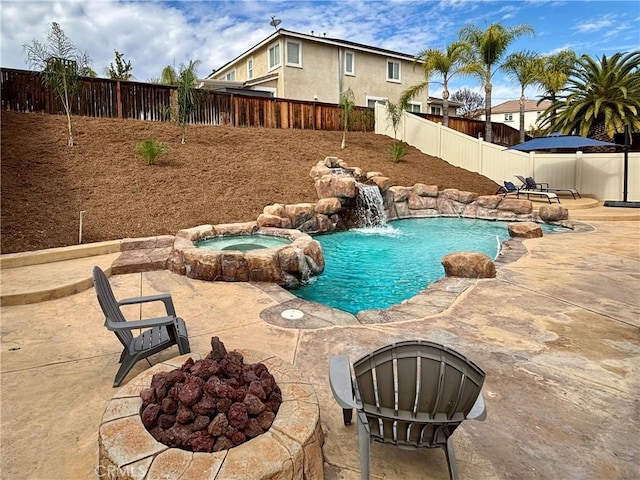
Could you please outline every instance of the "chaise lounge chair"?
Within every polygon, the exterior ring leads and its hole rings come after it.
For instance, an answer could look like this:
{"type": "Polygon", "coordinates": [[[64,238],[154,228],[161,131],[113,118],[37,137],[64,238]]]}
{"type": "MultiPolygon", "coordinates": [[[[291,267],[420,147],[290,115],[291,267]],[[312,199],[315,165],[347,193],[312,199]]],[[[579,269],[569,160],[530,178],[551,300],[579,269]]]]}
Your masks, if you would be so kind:
{"type": "Polygon", "coordinates": [[[580,198],[582,197],[577,189],[571,188],[550,187],[548,183],[541,183],[537,182],[531,177],[525,177],[517,175],[516,176],[522,183],[522,187],[528,190],[534,190],[546,192],[560,193],[560,194],[564,193],[571,194],[574,200],[576,199],[576,195],[580,198]]]}
{"type": "Polygon", "coordinates": [[[479,367],[458,352],[433,342],[416,340],[400,342],[385,346],[357,360],[352,367],[347,356],[335,356],[330,358],[329,379],[334,398],[343,409],[344,425],[350,425],[354,408],[356,409],[360,456],[361,480],[368,480],[370,465],[370,444],[372,440],[407,448],[442,448],[446,456],[451,480],[458,479],[452,439],[451,436],[464,419],[485,420],[486,412],[481,390],[485,374],[479,367]]]}
{"type": "Polygon", "coordinates": [[[495,195],[502,194],[506,197],[508,195],[515,195],[518,199],[521,194],[526,196],[529,200],[531,195],[539,197],[546,198],[550,204],[555,200],[560,204],[560,199],[556,193],[536,190],[532,190],[528,189],[523,186],[519,188],[515,186],[512,182],[504,181],[504,186],[499,187],[495,195]]]}
{"type": "Polygon", "coordinates": [[[136,362],[177,344],[180,355],[190,353],[190,347],[186,327],[184,321],[176,315],[171,296],[167,294],[163,294],[125,299],[117,302],[105,273],[96,265],[93,269],[93,279],[98,300],[105,317],[105,325],[108,330],[113,331],[124,347],[119,360],[121,364],[113,383],[113,387],[118,387],[136,362]],[[167,316],[158,318],[144,319],[136,321],[127,321],[119,308],[124,305],[131,305],[151,302],[160,301],[164,303],[167,316]],[[133,337],[132,330],[146,329],[137,336],[133,337]]]}

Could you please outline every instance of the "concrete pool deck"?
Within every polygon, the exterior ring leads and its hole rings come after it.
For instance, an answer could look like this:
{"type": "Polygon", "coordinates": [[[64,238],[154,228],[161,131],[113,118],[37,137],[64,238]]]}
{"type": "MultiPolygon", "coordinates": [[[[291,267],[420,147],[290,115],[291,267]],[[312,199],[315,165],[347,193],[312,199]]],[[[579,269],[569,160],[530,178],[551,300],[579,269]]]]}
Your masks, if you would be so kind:
{"type": "MultiPolygon", "coordinates": [[[[170,291],[179,314],[188,325],[193,352],[207,352],[211,335],[218,335],[229,349],[249,349],[276,355],[303,372],[316,389],[324,434],[325,479],[359,479],[358,446],[355,426],[343,427],[341,410],[333,400],[327,379],[328,359],[332,354],[348,354],[353,359],[386,343],[411,338],[429,339],[453,347],[479,364],[488,373],[483,390],[489,414],[485,423],[465,422],[454,435],[460,479],[640,479],[640,376],[640,223],[633,215],[620,222],[628,209],[605,209],[611,217],[597,215],[596,207],[583,212],[600,219],[590,222],[595,231],[545,237],[524,241],[529,253],[500,269],[497,278],[479,281],[457,298],[449,308],[435,316],[426,310],[421,318],[378,324],[345,324],[313,329],[276,325],[263,321],[262,312],[287,301],[280,289],[269,285],[196,281],[164,271],[112,276],[111,281],[118,298],[170,291]]],[[[115,392],[111,387],[120,351],[116,337],[106,330],[92,287],[61,298],[23,305],[1,307],[1,477],[15,479],[94,478],[98,459],[97,431],[105,406],[115,392]]],[[[372,478],[448,479],[444,454],[438,450],[407,451],[376,444],[372,446],[372,478]]],[[[113,260],[108,253],[96,257],[24,267],[28,271],[2,270],[2,290],[23,291],[67,281],[68,270],[86,278],[92,264],[107,265],[113,260]]],[[[130,312],[131,317],[155,315],[151,305],[130,312]]],[[[151,359],[153,364],[178,354],[175,347],[151,359]]],[[[134,368],[125,382],[149,367],[143,360],[134,368]]],[[[579,209],[569,211],[572,219],[581,220],[579,209]]]]}

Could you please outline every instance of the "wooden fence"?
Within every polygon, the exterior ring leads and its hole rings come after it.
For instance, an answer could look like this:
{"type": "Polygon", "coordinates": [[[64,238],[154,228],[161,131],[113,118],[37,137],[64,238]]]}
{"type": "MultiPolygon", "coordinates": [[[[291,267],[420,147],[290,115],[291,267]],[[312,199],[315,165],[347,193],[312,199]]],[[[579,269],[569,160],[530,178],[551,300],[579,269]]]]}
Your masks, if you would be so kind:
{"type": "MultiPolygon", "coordinates": [[[[448,127],[461,133],[477,138],[485,136],[485,122],[481,120],[468,119],[463,117],[450,117],[448,121],[448,127]]],[[[504,146],[512,146],[520,143],[520,137],[519,130],[502,123],[492,122],[492,143],[504,146]]],[[[422,113],[413,113],[420,117],[436,123],[442,123],[442,116],[422,113]]]]}
{"type": "MultiPolygon", "coordinates": [[[[338,105],[277,98],[266,98],[198,90],[199,103],[188,121],[195,124],[224,125],[247,127],[285,128],[327,130],[341,130],[343,111],[338,105]]],[[[169,108],[175,100],[176,87],[163,85],[96,78],[81,77],[78,92],[73,96],[71,104],[72,114],[82,116],[162,121],[169,118],[169,108]]],[[[44,82],[38,72],[1,68],[0,73],[1,108],[5,110],[54,114],[64,114],[63,104],[44,82]]],[[[373,108],[355,107],[349,116],[349,131],[373,132],[374,128],[374,117],[373,108]]]]}

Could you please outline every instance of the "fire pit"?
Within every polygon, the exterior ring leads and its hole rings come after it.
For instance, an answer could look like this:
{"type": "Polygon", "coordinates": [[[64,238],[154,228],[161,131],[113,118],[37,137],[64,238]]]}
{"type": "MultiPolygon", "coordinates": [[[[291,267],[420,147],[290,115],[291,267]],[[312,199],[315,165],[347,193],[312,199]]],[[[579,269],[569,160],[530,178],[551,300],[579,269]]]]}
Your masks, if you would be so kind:
{"type": "MultiPolygon", "coordinates": [[[[212,452],[192,451],[167,445],[158,441],[144,426],[145,412],[154,399],[149,391],[155,375],[157,382],[179,369],[183,372],[195,369],[196,373],[211,363],[194,359],[195,355],[184,355],[156,365],[139,375],[117,392],[107,406],[99,430],[99,465],[96,473],[101,478],[130,480],[143,478],[220,479],[315,479],[323,477],[322,449],[323,435],[320,425],[318,401],[312,386],[290,365],[276,357],[268,357],[255,351],[232,352],[232,362],[238,364],[239,356],[243,357],[245,365],[263,365],[256,370],[265,378],[272,376],[275,381],[273,392],[281,391],[270,400],[267,394],[263,403],[277,402],[281,395],[281,402],[269,429],[259,434],[253,421],[253,439],[245,433],[248,441],[235,445],[240,436],[233,439],[221,434],[215,441],[193,442],[206,437],[203,433],[192,438],[191,450],[207,450],[210,445],[212,452]]],[[[235,434],[230,430],[217,428],[223,421],[219,419],[217,425],[210,429],[216,433],[235,434]]],[[[251,410],[255,412],[262,409],[250,396],[251,410]]],[[[255,383],[255,392],[261,394],[255,383]]],[[[157,428],[157,420],[152,428],[157,428]]]]}
{"type": "Polygon", "coordinates": [[[265,364],[246,364],[241,353],[236,351],[228,352],[217,336],[211,339],[212,350],[204,359],[195,361],[190,357],[179,369],[154,374],[151,386],[140,393],[143,401],[141,415],[143,424],[156,440],[170,447],[176,447],[191,451],[210,452],[230,449],[269,430],[282,401],[281,391],[265,364]]]}

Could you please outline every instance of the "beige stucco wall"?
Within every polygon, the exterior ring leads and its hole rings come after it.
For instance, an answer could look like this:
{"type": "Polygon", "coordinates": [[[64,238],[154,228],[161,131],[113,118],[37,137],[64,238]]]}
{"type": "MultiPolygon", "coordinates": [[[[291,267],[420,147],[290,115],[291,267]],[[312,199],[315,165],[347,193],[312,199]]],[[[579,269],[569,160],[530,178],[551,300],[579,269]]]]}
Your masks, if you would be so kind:
{"type": "MultiPolygon", "coordinates": [[[[254,61],[254,79],[278,72],[278,79],[262,85],[277,88],[276,97],[312,101],[316,98],[318,102],[339,103],[340,92],[351,88],[354,93],[356,105],[367,106],[367,97],[384,98],[396,103],[404,90],[425,80],[421,67],[410,61],[388,57],[383,53],[377,54],[339,46],[320,43],[302,38],[283,36],[250,54],[254,61]],[[287,65],[287,40],[297,42],[301,45],[302,57],[302,68],[287,65]],[[268,70],[268,49],[276,42],[280,42],[281,66],[272,70],[268,70]],[[401,63],[400,82],[393,82],[386,79],[388,58],[401,63]],[[355,75],[343,74],[345,50],[354,53],[355,75]]],[[[236,81],[247,81],[247,57],[242,59],[213,75],[215,79],[222,79],[229,71],[236,70],[236,81]]],[[[427,91],[412,100],[422,103],[422,112],[427,112],[427,91]]]]}

